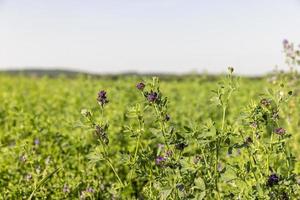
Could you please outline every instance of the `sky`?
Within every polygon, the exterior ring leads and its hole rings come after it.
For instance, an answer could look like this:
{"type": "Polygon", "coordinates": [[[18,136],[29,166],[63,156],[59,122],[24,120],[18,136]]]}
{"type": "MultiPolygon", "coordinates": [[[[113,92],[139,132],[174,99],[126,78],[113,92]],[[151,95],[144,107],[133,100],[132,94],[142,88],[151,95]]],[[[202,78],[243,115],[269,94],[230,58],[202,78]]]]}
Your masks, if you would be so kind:
{"type": "Polygon", "coordinates": [[[282,50],[282,40],[286,38],[296,43],[300,43],[300,0],[165,0],[43,0],[0,0],[0,69],[20,69],[29,68],[52,69],[66,69],[102,73],[136,72],[143,73],[151,72],[180,73],[198,72],[219,73],[226,71],[228,66],[233,66],[238,74],[252,75],[262,74],[272,71],[277,64],[282,70],[286,67],[282,50]]]}

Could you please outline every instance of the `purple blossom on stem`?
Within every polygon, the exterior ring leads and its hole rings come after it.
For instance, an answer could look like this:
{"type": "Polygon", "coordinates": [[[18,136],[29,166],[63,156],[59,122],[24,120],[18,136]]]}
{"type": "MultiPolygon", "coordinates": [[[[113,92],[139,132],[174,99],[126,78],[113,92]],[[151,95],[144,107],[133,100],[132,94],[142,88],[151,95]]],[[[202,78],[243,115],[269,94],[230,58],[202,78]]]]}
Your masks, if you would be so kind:
{"type": "Polygon", "coordinates": [[[161,156],[158,156],[155,160],[156,165],[162,165],[165,160],[165,158],[161,156]]]}
{"type": "Polygon", "coordinates": [[[268,177],[267,186],[273,187],[271,186],[276,185],[279,183],[279,177],[274,173],[272,174],[268,177]]]}
{"type": "Polygon", "coordinates": [[[286,131],[284,128],[280,127],[275,129],[275,133],[279,135],[283,135],[287,132],[286,131]]]}
{"type": "Polygon", "coordinates": [[[94,193],[94,192],[93,188],[89,187],[86,189],[86,192],[90,193],[94,193]]]}
{"type": "Polygon", "coordinates": [[[40,141],[37,137],[34,141],[35,146],[36,145],[39,145],[40,143],[40,141]]]}
{"type": "Polygon", "coordinates": [[[102,107],[109,102],[106,95],[107,94],[106,91],[102,90],[98,93],[98,97],[97,100],[101,105],[102,107]]]}
{"type": "Polygon", "coordinates": [[[283,43],[284,48],[286,48],[287,47],[289,43],[287,39],[285,39],[284,38],[283,43]]]}
{"type": "Polygon", "coordinates": [[[145,84],[142,82],[141,82],[136,85],[136,86],[138,90],[143,90],[145,88],[145,84]]]}
{"type": "Polygon", "coordinates": [[[157,100],[158,96],[159,95],[155,92],[150,92],[147,96],[147,100],[151,103],[155,102],[157,100]]]}

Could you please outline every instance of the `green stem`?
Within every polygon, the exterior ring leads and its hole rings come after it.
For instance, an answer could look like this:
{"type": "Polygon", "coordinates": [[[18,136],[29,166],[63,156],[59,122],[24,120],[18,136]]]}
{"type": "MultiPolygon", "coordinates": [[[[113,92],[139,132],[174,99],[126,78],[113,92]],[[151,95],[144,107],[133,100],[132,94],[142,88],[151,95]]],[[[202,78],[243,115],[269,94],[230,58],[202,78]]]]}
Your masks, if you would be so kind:
{"type": "Polygon", "coordinates": [[[134,160],[134,164],[136,161],[136,159],[138,151],[140,144],[140,140],[142,133],[142,123],[140,119],[139,120],[139,131],[138,138],[135,149],[134,160]]]}
{"type": "MultiPolygon", "coordinates": [[[[214,171],[215,169],[215,177],[216,175],[215,183],[215,188],[216,186],[217,196],[219,200],[220,198],[221,200],[218,186],[219,178],[218,170],[219,158],[220,144],[219,137],[219,133],[217,130],[216,146],[216,154],[215,167],[214,171]]],[[[224,134],[223,133],[225,125],[226,109],[228,108],[225,106],[223,106],[222,119],[222,123],[221,127],[222,133],[220,134],[224,134]]]]}
{"type": "Polygon", "coordinates": [[[133,161],[135,164],[136,160],[136,159],[138,151],[140,145],[140,141],[141,133],[139,133],[137,142],[136,143],[135,152],[133,161]]]}
{"type": "MultiPolygon", "coordinates": [[[[204,160],[204,162],[207,170],[208,168],[209,169],[209,166],[207,162],[206,155],[204,153],[203,149],[201,149],[201,153],[204,160]]],[[[208,170],[208,174],[211,179],[212,177],[212,176],[210,172],[210,170],[209,170],[208,170]]]]}
{"type": "Polygon", "coordinates": [[[124,185],[117,172],[113,166],[110,160],[108,158],[107,161],[109,165],[113,171],[119,182],[122,186],[123,188],[124,186],[124,185]]]}
{"type": "Polygon", "coordinates": [[[61,168],[58,168],[56,169],[49,174],[45,177],[39,182],[38,183],[36,187],[35,185],[35,188],[32,192],[28,199],[29,200],[31,200],[33,197],[35,193],[41,186],[45,184],[46,181],[50,179],[53,175],[61,170],[61,168]]]}
{"type": "Polygon", "coordinates": [[[223,108],[222,119],[222,124],[221,129],[223,132],[225,124],[226,111],[227,107],[225,105],[223,108]]]}
{"type": "Polygon", "coordinates": [[[154,105],[154,106],[156,113],[156,114],[159,119],[159,123],[162,134],[164,138],[164,142],[167,148],[168,150],[169,148],[169,146],[167,142],[166,134],[164,124],[165,123],[161,121],[164,119],[161,119],[161,114],[156,105],[154,105]]]}

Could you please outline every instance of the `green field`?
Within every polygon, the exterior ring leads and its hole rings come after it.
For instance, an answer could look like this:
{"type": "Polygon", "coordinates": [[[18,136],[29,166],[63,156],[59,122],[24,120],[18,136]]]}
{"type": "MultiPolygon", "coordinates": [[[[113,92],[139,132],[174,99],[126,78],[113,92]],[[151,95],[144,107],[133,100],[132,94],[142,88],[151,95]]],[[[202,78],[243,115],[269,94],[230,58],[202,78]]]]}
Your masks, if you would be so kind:
{"type": "Polygon", "coordinates": [[[229,75],[212,76],[198,75],[174,76],[161,76],[158,80],[149,76],[125,75],[121,76],[102,76],[82,75],[35,76],[1,73],[0,78],[0,199],[230,199],[297,199],[300,195],[298,182],[300,177],[299,134],[300,115],[299,78],[296,74],[275,74],[257,78],[238,77],[229,75]],[[140,90],[135,86],[142,81],[146,87],[140,90]],[[106,95],[98,96],[100,90],[106,91],[106,95]]]}

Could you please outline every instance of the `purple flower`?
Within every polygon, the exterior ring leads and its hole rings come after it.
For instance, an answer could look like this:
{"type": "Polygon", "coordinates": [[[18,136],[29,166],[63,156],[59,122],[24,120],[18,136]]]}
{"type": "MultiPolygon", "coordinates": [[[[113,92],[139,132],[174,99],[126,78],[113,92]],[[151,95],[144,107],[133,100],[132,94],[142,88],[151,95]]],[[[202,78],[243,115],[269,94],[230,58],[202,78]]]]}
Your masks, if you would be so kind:
{"type": "Polygon", "coordinates": [[[109,102],[106,95],[106,91],[102,90],[98,93],[98,97],[97,100],[101,105],[102,107],[109,102]]]}
{"type": "Polygon", "coordinates": [[[39,145],[40,144],[40,140],[36,138],[34,141],[35,146],[36,145],[39,145]]]}
{"type": "Polygon", "coordinates": [[[152,92],[152,90],[147,96],[147,100],[151,103],[156,101],[158,97],[158,94],[156,92],[152,92]]]}
{"type": "Polygon", "coordinates": [[[156,165],[162,165],[165,160],[165,158],[161,156],[158,156],[155,160],[156,165]]]}
{"type": "Polygon", "coordinates": [[[283,42],[283,46],[286,47],[287,47],[289,43],[287,39],[284,39],[283,42]]]}
{"type": "Polygon", "coordinates": [[[86,189],[86,192],[90,193],[94,193],[94,192],[93,188],[89,187],[86,189]]]}
{"type": "Polygon", "coordinates": [[[286,131],[284,128],[280,127],[275,129],[275,133],[279,135],[283,135],[287,132],[286,131]]]}
{"type": "Polygon", "coordinates": [[[145,88],[145,84],[142,82],[141,82],[136,85],[136,86],[138,90],[143,90],[145,88]]]}
{"type": "Polygon", "coordinates": [[[271,186],[275,185],[279,183],[279,177],[274,173],[270,175],[267,182],[267,186],[273,187],[271,186]]]}

